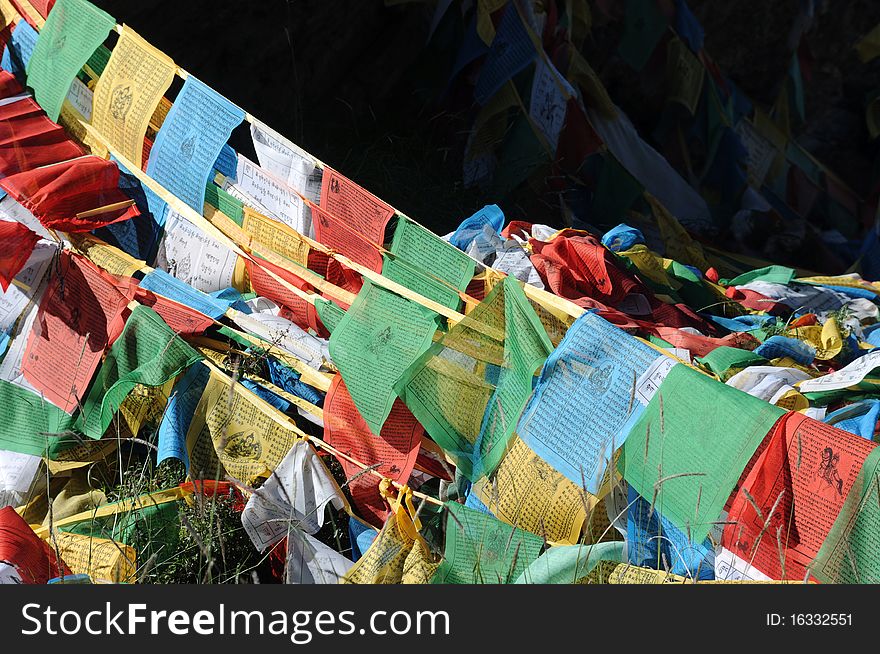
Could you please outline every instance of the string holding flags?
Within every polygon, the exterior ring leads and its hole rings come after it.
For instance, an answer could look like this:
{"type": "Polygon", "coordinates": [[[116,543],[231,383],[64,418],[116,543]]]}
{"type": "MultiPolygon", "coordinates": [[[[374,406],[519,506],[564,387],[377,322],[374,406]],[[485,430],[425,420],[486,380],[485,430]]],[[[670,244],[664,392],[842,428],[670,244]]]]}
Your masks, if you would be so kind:
{"type": "MultiPolygon", "coordinates": [[[[245,569],[289,583],[770,582],[867,582],[880,575],[873,498],[880,360],[875,353],[880,285],[855,274],[823,275],[716,249],[703,242],[718,199],[762,211],[783,161],[799,159],[799,188],[816,180],[811,160],[772,131],[758,112],[736,112],[733,89],[704,52],[700,27],[681,1],[671,17],[647,2],[627,3],[620,55],[636,69],[665,54],[669,99],[684,121],[708,119],[706,169],[685,176],[638,133],[576,48],[567,62],[545,50],[551,36],[572,40],[589,22],[581,10],[547,14],[524,2],[476,3],[473,27],[485,56],[469,79],[485,130],[509,119],[511,140],[535,146],[526,158],[508,142],[495,156],[499,178],[522,181],[548,165],[565,185],[591,182],[588,221],[572,209],[565,229],[507,218],[499,205],[485,206],[441,238],[330,165],[323,163],[182,69],[133,30],[82,0],[58,0],[44,15],[6,16],[11,28],[0,89],[0,378],[0,582],[41,583],[78,574],[90,581],[240,581],[245,569]],[[257,162],[232,150],[229,135],[248,122],[257,162]],[[184,79],[179,93],[168,99],[174,76],[184,79]],[[112,50],[103,45],[111,29],[119,35],[112,50]],[[217,526],[228,539],[212,549],[217,526]]],[[[829,175],[820,190],[845,208],[851,195],[829,175]]]]}

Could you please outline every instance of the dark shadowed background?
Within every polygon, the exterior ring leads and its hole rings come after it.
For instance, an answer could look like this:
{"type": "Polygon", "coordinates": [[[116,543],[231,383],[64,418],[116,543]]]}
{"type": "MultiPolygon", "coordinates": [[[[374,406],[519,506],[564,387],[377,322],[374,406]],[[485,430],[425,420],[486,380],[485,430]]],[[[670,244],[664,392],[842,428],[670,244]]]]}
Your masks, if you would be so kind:
{"type": "MultiPolygon", "coordinates": [[[[435,3],[416,2],[387,7],[382,0],[251,0],[244,2],[185,0],[93,0],[171,56],[180,65],[277,130],[419,221],[443,234],[486,202],[500,202],[508,217],[559,224],[559,213],[535,201],[534,192],[523,188],[505,198],[490,197],[477,189],[464,190],[461,181],[462,154],[469,124],[466,106],[445,90],[445,59],[425,46],[435,3]]],[[[802,41],[812,63],[805,91],[807,122],[800,131],[798,141],[840,175],[858,194],[867,195],[874,181],[875,146],[868,143],[864,117],[865,98],[880,87],[880,66],[861,64],[852,45],[880,20],[880,0],[823,0],[817,3],[816,19],[802,41]]],[[[689,5],[706,30],[706,48],[731,78],[758,103],[770,104],[776,96],[792,57],[787,36],[802,0],[689,0],[689,5]]],[[[649,137],[660,111],[649,98],[652,83],[626,66],[615,53],[621,25],[596,23],[584,51],[618,105],[627,111],[642,133],[649,137]]],[[[247,154],[246,130],[238,130],[233,145],[247,154]]]]}

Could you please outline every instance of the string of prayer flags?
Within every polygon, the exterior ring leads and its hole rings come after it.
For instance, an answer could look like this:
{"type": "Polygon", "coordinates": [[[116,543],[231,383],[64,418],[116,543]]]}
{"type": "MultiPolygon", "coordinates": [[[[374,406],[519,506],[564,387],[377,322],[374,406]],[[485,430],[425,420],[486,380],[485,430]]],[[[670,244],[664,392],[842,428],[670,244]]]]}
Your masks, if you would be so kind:
{"type": "Polygon", "coordinates": [[[557,198],[565,230],[519,220],[507,224],[497,204],[479,209],[443,240],[276,132],[247,116],[257,163],[234,150],[228,139],[246,114],[124,26],[113,52],[101,44],[114,21],[82,0],[1,2],[7,46],[0,68],[0,251],[0,505],[19,504],[22,518],[8,530],[0,514],[0,581],[46,581],[61,574],[44,553],[61,552],[71,571],[99,581],[134,582],[186,556],[186,515],[209,498],[253,545],[252,557],[269,556],[276,577],[292,583],[553,583],[863,581],[876,579],[877,402],[880,286],[860,276],[871,269],[871,239],[857,240],[872,209],[786,136],[803,117],[803,59],[794,63],[772,119],[756,109],[703,51],[704,32],[682,0],[660,7],[652,0],[627,1],[620,54],[637,68],[666,55],[666,81],[655,85],[676,107],[655,135],[670,160],[649,144],[610,96],[582,54],[557,38],[582,40],[589,24],[585,3],[478,2],[462,16],[465,35],[451,84],[475,85],[476,121],[466,148],[465,178],[501,196],[524,182],[557,198]],[[145,474],[175,472],[169,457],[184,463],[189,482],[131,500],[131,469],[113,469],[116,450],[145,474]],[[754,216],[767,216],[783,235],[755,247],[754,216]],[[797,269],[791,259],[817,243],[816,272],[797,269]],[[789,236],[785,266],[746,255],[769,256],[789,236]],[[115,487],[92,488],[105,463],[111,466],[115,487]],[[730,234],[733,253],[711,247],[718,233],[730,234]],[[176,74],[186,79],[173,102],[164,96],[176,74]],[[859,272],[833,275],[859,251],[859,272]],[[449,309],[444,322],[423,297],[449,309]],[[36,101],[22,87],[26,68],[36,101]]]}
{"type": "Polygon", "coordinates": [[[601,583],[596,574],[602,571],[605,566],[624,563],[625,557],[625,543],[621,541],[610,541],[590,545],[552,546],[530,564],[514,583],[521,584],[546,584],[601,583]]]}
{"type": "Polygon", "coordinates": [[[138,303],[155,311],[175,333],[185,336],[199,335],[203,333],[215,323],[213,319],[188,306],[149,291],[139,286],[135,288],[134,297],[138,303]]]}
{"type": "Polygon", "coordinates": [[[239,256],[225,245],[217,241],[175,211],[169,211],[166,221],[164,237],[160,245],[156,260],[156,266],[197,290],[209,293],[241,284],[244,264],[239,264],[239,256]]]}
{"type": "Polygon", "coordinates": [[[147,173],[172,193],[201,214],[204,206],[206,188],[215,162],[233,129],[244,120],[244,112],[194,77],[188,76],[166,117],[151,149],[146,168],[147,173]]]}
{"type": "Polygon", "coordinates": [[[332,548],[308,534],[297,530],[287,536],[287,564],[285,569],[286,583],[295,584],[339,584],[353,566],[353,562],[332,548]]]}
{"type": "Polygon", "coordinates": [[[114,18],[85,0],[58,0],[41,30],[32,54],[27,64],[27,83],[34,91],[34,96],[51,121],[57,121],[61,111],[62,103],[66,97],[73,79],[115,26],[116,22],[114,18]]]}
{"type": "Polygon", "coordinates": [[[103,505],[66,518],[55,524],[61,532],[80,535],[92,539],[104,539],[131,546],[140,542],[140,552],[147,560],[152,559],[158,567],[179,556],[180,528],[179,505],[175,500],[181,497],[180,489],[176,488],[139,497],[132,501],[126,501],[103,505]]]}
{"type": "MultiPolygon", "coordinates": [[[[307,181],[297,179],[303,188],[293,187],[238,153],[236,175],[234,181],[227,179],[224,185],[224,189],[237,196],[247,205],[289,226],[300,234],[308,236],[313,233],[310,210],[299,194],[306,194],[307,181]]],[[[317,196],[313,202],[317,203],[317,196]]]]}
{"type": "Polygon", "coordinates": [[[483,231],[484,227],[488,226],[495,232],[499,234],[504,224],[504,214],[498,205],[487,205],[463,221],[448,239],[450,243],[461,250],[465,250],[475,237],[483,231]]]}
{"type": "Polygon", "coordinates": [[[717,568],[715,550],[709,536],[701,543],[692,542],[685,533],[663,517],[650,500],[639,496],[631,486],[628,490],[628,507],[626,517],[626,536],[628,561],[635,565],[668,570],[672,573],[699,580],[710,580],[715,578],[717,568]]]}
{"type": "Polygon", "coordinates": [[[333,361],[340,372],[359,412],[373,434],[381,434],[382,426],[392,409],[395,397],[393,386],[404,372],[429,346],[437,325],[437,314],[412,301],[365,280],[363,286],[354,303],[333,331],[330,338],[329,351],[333,361]]]}
{"type": "Polygon", "coordinates": [[[314,293],[313,287],[292,272],[267,261],[260,261],[259,266],[249,260],[246,265],[249,280],[252,290],[262,297],[267,298],[279,305],[280,310],[278,315],[294,323],[303,329],[311,329],[317,334],[326,336],[326,331],[319,324],[315,306],[279,283],[272,275],[276,275],[297,288],[307,293],[314,293]]]}
{"type": "Polygon", "coordinates": [[[216,319],[220,318],[229,307],[228,303],[216,299],[196,289],[161,269],[153,269],[138,282],[141,289],[154,292],[165,298],[172,300],[189,307],[211,318],[216,319]]]}
{"type": "Polygon", "coordinates": [[[157,464],[168,458],[175,458],[181,461],[189,468],[189,459],[186,443],[189,426],[198,403],[203,393],[209,377],[209,368],[201,364],[194,364],[176,382],[159,426],[158,439],[157,464]]]}
{"type": "Polygon", "coordinates": [[[49,120],[30,96],[26,95],[21,86],[10,73],[4,70],[0,72],[0,93],[5,101],[0,108],[0,162],[5,176],[32,169],[40,166],[76,158],[84,154],[83,148],[67,136],[63,128],[49,120]]]}
{"type": "Polygon", "coordinates": [[[551,63],[539,58],[532,84],[530,107],[530,115],[548,144],[551,153],[556,153],[561,131],[565,121],[568,99],[577,95],[568,82],[551,63]]]}
{"type": "MultiPolygon", "coordinates": [[[[322,191],[323,169],[314,157],[267,126],[253,119],[250,128],[254,148],[257,154],[260,167],[303,195],[313,204],[317,205],[321,203],[322,191]]],[[[309,236],[313,235],[310,231],[309,236]]]]}

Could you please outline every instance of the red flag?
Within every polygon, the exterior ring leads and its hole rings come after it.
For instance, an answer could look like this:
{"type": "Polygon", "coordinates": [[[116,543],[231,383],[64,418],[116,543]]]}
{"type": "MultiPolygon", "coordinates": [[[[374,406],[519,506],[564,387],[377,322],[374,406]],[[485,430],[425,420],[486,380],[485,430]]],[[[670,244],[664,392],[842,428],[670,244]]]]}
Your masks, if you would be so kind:
{"type": "Polygon", "coordinates": [[[135,205],[109,209],[96,215],[81,216],[77,215],[130,200],[118,187],[119,170],[115,163],[90,155],[12,175],[0,180],[0,185],[15,199],[38,218],[45,227],[70,232],[83,232],[140,215],[135,205]]]}
{"type": "Polygon", "coordinates": [[[324,327],[319,323],[314,306],[282,285],[267,272],[268,270],[297,288],[306,292],[314,292],[314,288],[292,272],[264,260],[258,265],[250,261],[245,261],[252,290],[261,296],[269,299],[278,304],[282,309],[281,316],[289,320],[305,330],[311,328],[320,335],[325,337],[329,334],[324,327]]]}
{"type": "MultiPolygon", "coordinates": [[[[385,477],[402,484],[406,484],[411,474],[419,452],[424,429],[400,399],[395,400],[393,407],[378,437],[372,433],[356,407],[342,379],[342,375],[337,374],[327,394],[324,406],[325,440],[345,454],[366,465],[379,464],[376,470],[385,477]]],[[[348,488],[361,517],[375,526],[382,526],[389,511],[378,490],[379,479],[374,475],[365,472],[358,466],[340,458],[340,462],[350,482],[348,488]]]]}
{"type": "MultiPolygon", "coordinates": [[[[30,98],[26,98],[0,106],[0,176],[5,177],[51,164],[83,156],[85,152],[77,143],[70,139],[63,128],[49,120],[37,103],[30,98]]],[[[9,74],[0,70],[0,97],[8,97],[22,92],[21,88],[9,74]]]]}
{"type": "Polygon", "coordinates": [[[12,280],[24,266],[40,237],[24,225],[17,222],[0,222],[0,285],[5,293],[12,280]]]}
{"type": "Polygon", "coordinates": [[[0,561],[8,563],[14,567],[25,584],[44,584],[50,579],[64,574],[68,575],[72,574],[63,561],[59,563],[54,552],[45,541],[41,540],[11,506],[0,509],[0,561]]]}
{"type": "Polygon", "coordinates": [[[722,540],[723,546],[771,578],[802,580],[839,514],[852,484],[856,479],[867,456],[877,443],[792,412],[778,421],[769,435],[767,446],[743,482],[742,487],[733,500],[722,540]]]}

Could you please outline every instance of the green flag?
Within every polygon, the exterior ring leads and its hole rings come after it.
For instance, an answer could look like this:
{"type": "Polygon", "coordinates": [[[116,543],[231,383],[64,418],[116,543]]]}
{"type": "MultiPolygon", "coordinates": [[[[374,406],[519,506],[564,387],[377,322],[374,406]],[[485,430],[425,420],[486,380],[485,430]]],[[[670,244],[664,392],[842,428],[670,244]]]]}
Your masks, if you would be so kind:
{"type": "Polygon", "coordinates": [[[824,583],[863,584],[880,582],[880,550],[877,546],[876,536],[880,531],[880,448],[875,448],[868,455],[856,480],[848,493],[842,509],[810,568],[817,579],[824,583]]]}
{"type": "Polygon", "coordinates": [[[362,415],[373,434],[379,435],[395,399],[393,385],[410,364],[427,349],[437,328],[437,314],[412,301],[365,280],[362,288],[354,302],[333,330],[329,343],[330,355],[341,374],[358,410],[362,415]]]}
{"type": "Polygon", "coordinates": [[[79,441],[76,435],[69,431],[75,423],[75,419],[64,411],[30,391],[4,380],[0,380],[0,450],[8,450],[38,456],[51,456],[56,452],[79,441]]]}
{"type": "Polygon", "coordinates": [[[147,386],[160,386],[203,357],[180,337],[150,308],[138,304],[132,312],[121,335],[112,345],[83,404],[80,425],[82,432],[93,439],[101,438],[121,404],[138,383],[147,386]]]}
{"type": "Polygon", "coordinates": [[[65,98],[74,78],[116,25],[114,18],[85,0],[58,0],[51,11],[41,32],[27,67],[27,84],[34,89],[34,97],[52,121],[57,121],[65,98]]]}
{"type": "Polygon", "coordinates": [[[446,306],[457,310],[461,303],[457,291],[464,291],[474,274],[474,261],[463,252],[426,229],[402,216],[395,231],[390,250],[393,256],[386,256],[382,271],[383,275],[426,297],[446,306]]]}
{"type": "Polygon", "coordinates": [[[708,377],[686,366],[678,365],[672,368],[624,443],[625,478],[636,491],[653,505],[659,513],[685,532],[691,542],[702,542],[719,516],[742,471],[762,440],[785,411],[708,377]]]}
{"type": "Polygon", "coordinates": [[[460,471],[472,481],[492,473],[499,463],[511,438],[520,415],[532,391],[532,379],[554,347],[516,279],[508,277],[495,287],[486,299],[442,337],[405,372],[395,387],[398,393],[428,433],[455,461],[460,471]]]}
{"type": "Polygon", "coordinates": [[[499,584],[514,583],[539,555],[544,544],[541,537],[502,522],[490,515],[453,502],[446,502],[447,516],[445,534],[444,559],[432,579],[432,583],[443,584],[499,584]]]}

